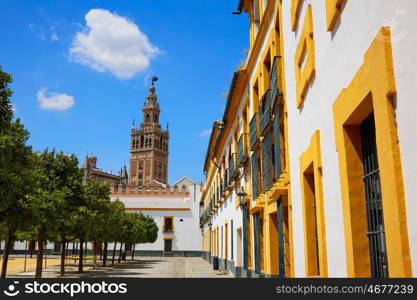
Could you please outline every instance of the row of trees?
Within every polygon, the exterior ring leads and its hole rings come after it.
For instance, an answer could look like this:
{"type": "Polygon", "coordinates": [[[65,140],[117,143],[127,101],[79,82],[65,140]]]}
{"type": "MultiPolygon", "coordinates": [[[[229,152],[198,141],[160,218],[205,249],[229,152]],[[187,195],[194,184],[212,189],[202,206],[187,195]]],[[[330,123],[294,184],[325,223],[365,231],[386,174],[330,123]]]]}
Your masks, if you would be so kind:
{"type": "Polygon", "coordinates": [[[38,245],[36,271],[35,277],[42,277],[42,263],[46,241],[61,242],[61,276],[65,275],[65,264],[66,246],[70,242],[76,242],[80,244],[79,272],[83,272],[83,245],[88,241],[104,245],[103,265],[106,265],[108,242],[120,243],[120,251],[123,245],[129,245],[152,242],[156,241],[158,228],[152,218],[137,213],[126,213],[123,204],[119,201],[110,201],[110,190],[108,185],[94,181],[83,183],[82,178],[83,174],[75,155],[71,155],[46,149],[43,153],[34,152],[27,142],[29,134],[19,120],[14,118],[10,99],[12,92],[8,85],[12,82],[12,77],[0,69],[0,240],[5,240],[1,277],[6,277],[8,258],[15,240],[36,240],[38,245]]]}

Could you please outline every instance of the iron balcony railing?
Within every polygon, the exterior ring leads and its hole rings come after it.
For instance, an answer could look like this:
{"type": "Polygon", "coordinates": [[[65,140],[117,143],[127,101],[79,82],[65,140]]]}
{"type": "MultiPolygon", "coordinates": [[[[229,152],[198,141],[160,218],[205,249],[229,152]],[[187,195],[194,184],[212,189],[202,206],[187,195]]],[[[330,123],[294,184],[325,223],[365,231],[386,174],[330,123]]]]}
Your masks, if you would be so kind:
{"type": "Polygon", "coordinates": [[[271,116],[272,116],[271,111],[271,91],[272,90],[268,89],[263,96],[261,102],[262,104],[260,108],[260,115],[261,113],[260,120],[260,126],[259,124],[260,130],[260,134],[261,136],[265,136],[268,132],[271,127],[272,123],[271,116]]]}
{"type": "Polygon", "coordinates": [[[247,161],[249,157],[248,154],[247,139],[247,135],[246,133],[242,133],[240,137],[238,143],[237,163],[237,166],[240,167],[244,166],[244,165],[247,161]]]}
{"type": "Polygon", "coordinates": [[[259,122],[259,114],[257,113],[255,113],[252,118],[249,125],[250,133],[250,139],[249,137],[250,143],[250,150],[254,151],[255,150],[256,150],[259,144],[258,124],[259,122]]]}
{"type": "Polygon", "coordinates": [[[236,179],[239,174],[238,168],[236,164],[236,155],[237,154],[233,153],[230,158],[229,161],[229,184],[234,180],[236,179]]]}

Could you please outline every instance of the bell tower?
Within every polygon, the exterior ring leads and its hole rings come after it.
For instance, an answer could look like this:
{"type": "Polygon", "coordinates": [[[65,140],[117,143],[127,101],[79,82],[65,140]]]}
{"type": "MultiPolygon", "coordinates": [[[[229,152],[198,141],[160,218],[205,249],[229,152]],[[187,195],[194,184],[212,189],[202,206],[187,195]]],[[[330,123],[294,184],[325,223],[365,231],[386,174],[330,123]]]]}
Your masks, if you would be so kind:
{"type": "Polygon", "coordinates": [[[143,118],[139,128],[135,128],[134,123],[131,130],[130,161],[130,168],[129,183],[140,186],[151,182],[156,181],[160,183],[167,184],[168,172],[168,164],[169,130],[162,130],[159,122],[160,110],[155,88],[154,82],[158,80],[157,77],[153,77],[149,91],[142,110],[143,114],[143,118]]]}

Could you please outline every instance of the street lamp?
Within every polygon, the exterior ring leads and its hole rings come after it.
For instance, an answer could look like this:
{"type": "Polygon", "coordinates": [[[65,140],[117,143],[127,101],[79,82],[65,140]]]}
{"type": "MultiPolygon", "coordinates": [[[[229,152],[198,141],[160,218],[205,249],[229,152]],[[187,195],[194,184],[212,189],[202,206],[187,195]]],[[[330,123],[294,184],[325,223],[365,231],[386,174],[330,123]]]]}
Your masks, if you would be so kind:
{"type": "Polygon", "coordinates": [[[239,201],[240,207],[242,208],[246,206],[246,202],[247,194],[244,190],[243,186],[242,186],[240,191],[237,194],[239,201]]]}

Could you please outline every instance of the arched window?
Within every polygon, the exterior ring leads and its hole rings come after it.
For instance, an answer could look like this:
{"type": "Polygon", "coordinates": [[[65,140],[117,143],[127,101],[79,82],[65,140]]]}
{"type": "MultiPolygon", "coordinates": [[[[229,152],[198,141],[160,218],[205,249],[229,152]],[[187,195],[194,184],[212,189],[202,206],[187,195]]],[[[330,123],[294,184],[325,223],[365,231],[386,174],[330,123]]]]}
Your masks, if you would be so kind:
{"type": "Polygon", "coordinates": [[[144,137],[145,136],[141,135],[140,140],[140,147],[143,148],[144,144],[144,137]]]}
{"type": "Polygon", "coordinates": [[[145,117],[145,122],[148,123],[150,122],[150,115],[148,112],[145,117]]]}

